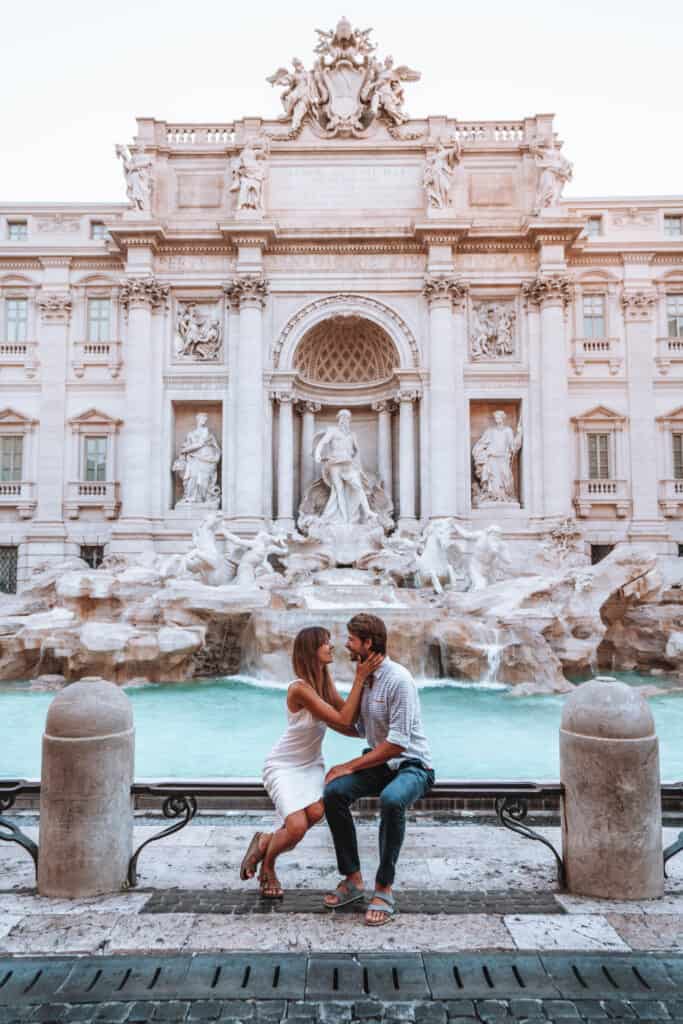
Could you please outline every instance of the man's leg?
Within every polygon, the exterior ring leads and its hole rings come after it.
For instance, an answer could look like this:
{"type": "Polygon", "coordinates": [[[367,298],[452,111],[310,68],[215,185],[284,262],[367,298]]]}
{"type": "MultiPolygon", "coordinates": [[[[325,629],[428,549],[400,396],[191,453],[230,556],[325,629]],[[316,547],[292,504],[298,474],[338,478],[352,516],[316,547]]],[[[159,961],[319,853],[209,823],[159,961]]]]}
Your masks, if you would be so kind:
{"type": "MultiPolygon", "coordinates": [[[[405,811],[429,789],[434,780],[434,773],[416,764],[402,767],[380,794],[380,829],[379,833],[380,861],[376,876],[376,888],[378,892],[390,893],[394,881],[396,865],[405,835],[405,811]]],[[[386,905],[377,900],[377,907],[370,903],[366,917],[367,923],[381,923],[386,914],[386,905]]]]}
{"type": "Polygon", "coordinates": [[[384,764],[376,767],[355,772],[336,778],[325,787],[323,797],[327,822],[333,839],[339,872],[347,879],[360,873],[360,862],[358,852],[356,831],[350,808],[351,804],[362,797],[379,795],[385,787],[394,773],[384,764]]]}

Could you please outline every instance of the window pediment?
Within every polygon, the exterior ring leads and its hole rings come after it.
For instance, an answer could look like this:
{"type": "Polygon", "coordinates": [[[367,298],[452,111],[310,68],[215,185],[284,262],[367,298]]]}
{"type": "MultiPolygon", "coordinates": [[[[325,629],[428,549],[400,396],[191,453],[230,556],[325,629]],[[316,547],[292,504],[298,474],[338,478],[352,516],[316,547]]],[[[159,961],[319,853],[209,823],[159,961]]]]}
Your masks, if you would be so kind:
{"type": "Polygon", "coordinates": [[[603,405],[599,405],[578,416],[572,417],[572,421],[579,429],[588,430],[614,430],[623,429],[627,421],[627,417],[603,405]]]}
{"type": "Polygon", "coordinates": [[[89,431],[97,431],[107,433],[113,433],[117,432],[123,421],[99,410],[95,408],[90,408],[77,416],[70,418],[68,422],[72,429],[77,432],[82,433],[89,431]]]}
{"type": "Polygon", "coordinates": [[[25,432],[33,428],[38,422],[37,420],[27,416],[9,407],[0,410],[0,429],[4,432],[8,430],[25,432]]]}

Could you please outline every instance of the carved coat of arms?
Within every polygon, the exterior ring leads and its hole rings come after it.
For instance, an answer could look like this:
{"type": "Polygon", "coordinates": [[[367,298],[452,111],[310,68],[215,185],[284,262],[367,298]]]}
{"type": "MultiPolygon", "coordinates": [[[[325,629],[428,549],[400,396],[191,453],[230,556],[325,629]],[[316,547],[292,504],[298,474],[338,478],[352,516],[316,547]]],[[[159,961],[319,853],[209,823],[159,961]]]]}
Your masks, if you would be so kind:
{"type": "Polygon", "coordinates": [[[292,60],[292,70],[280,68],[266,80],[275,85],[286,86],[281,96],[284,111],[283,120],[292,120],[291,136],[297,136],[306,119],[326,137],[364,134],[375,119],[382,119],[393,135],[407,119],[403,106],[404,99],[403,82],[419,80],[420,74],[405,65],[395,66],[392,57],[387,56],[382,63],[373,56],[376,46],[369,41],[371,29],[355,30],[346,18],[342,18],[333,31],[317,30],[319,41],[315,49],[317,58],[311,70],[307,70],[297,57],[292,60]]]}

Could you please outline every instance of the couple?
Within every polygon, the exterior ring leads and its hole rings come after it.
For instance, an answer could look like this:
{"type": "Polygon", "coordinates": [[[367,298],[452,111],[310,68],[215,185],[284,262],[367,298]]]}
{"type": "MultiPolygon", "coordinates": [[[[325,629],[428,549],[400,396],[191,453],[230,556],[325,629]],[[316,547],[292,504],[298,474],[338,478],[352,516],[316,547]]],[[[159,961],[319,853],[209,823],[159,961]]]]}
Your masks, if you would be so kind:
{"type": "Polygon", "coordinates": [[[422,726],[417,688],[408,670],[386,657],[387,627],[379,617],[365,613],[354,616],[348,623],[346,650],[357,665],[354,683],[345,702],[337,691],[329,671],[334,652],[326,628],[306,627],[295,638],[292,663],[297,677],[286,691],[287,730],[268,755],[263,770],[263,782],[284,824],[273,833],[254,833],[239,871],[243,881],[254,876],[260,862],[259,882],[263,898],[280,898],[284,894],[275,872],[275,860],[282,853],[295,847],[312,826],[326,816],[333,838],[341,881],[324,899],[325,906],[332,909],[365,899],[354,824],[349,806],[360,798],[379,795],[381,811],[379,836],[380,860],[373,893],[364,919],[369,926],[385,925],[396,911],[392,891],[396,864],[404,837],[406,809],[427,792],[434,780],[430,751],[422,726]],[[351,737],[364,737],[369,745],[360,756],[325,771],[321,748],[326,726],[351,737]]]}

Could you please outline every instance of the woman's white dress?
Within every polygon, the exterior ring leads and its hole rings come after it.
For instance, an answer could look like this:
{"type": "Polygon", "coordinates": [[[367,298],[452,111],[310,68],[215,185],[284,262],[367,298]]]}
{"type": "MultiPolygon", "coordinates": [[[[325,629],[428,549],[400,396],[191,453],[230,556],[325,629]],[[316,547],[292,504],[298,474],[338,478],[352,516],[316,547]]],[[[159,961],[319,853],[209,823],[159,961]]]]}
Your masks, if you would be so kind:
{"type": "Polygon", "coordinates": [[[326,729],[326,724],[316,718],[305,708],[293,713],[286,704],[288,720],[287,729],[269,753],[262,770],[262,781],[277,811],[283,820],[289,815],[310,805],[322,798],[325,771],[322,753],[322,742],[326,729]]]}

